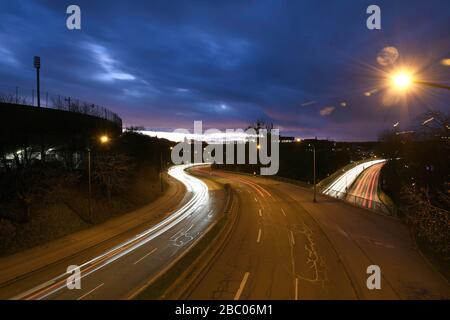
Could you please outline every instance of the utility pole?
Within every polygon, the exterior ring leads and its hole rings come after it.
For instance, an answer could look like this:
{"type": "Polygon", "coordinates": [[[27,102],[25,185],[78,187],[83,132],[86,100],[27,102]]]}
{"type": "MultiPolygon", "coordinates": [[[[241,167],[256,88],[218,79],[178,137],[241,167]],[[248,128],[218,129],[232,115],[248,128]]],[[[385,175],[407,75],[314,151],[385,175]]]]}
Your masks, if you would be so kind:
{"type": "Polygon", "coordinates": [[[36,69],[37,90],[37,106],[40,107],[40,68],[41,64],[40,57],[38,56],[34,56],[34,66],[36,69]]]}

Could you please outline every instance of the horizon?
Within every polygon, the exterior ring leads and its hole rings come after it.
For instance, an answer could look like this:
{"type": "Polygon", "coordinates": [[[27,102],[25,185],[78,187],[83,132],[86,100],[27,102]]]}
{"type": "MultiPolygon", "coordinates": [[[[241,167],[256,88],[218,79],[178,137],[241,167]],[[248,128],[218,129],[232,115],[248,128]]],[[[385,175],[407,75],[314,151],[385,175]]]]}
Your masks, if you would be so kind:
{"type": "Polygon", "coordinates": [[[339,141],[376,141],[381,133],[399,122],[398,130],[405,130],[418,115],[431,108],[448,112],[449,93],[426,89],[417,90],[403,97],[392,97],[380,79],[394,68],[408,66],[423,79],[448,84],[450,48],[448,38],[450,2],[433,0],[424,4],[420,1],[379,2],[383,9],[381,30],[368,30],[365,26],[367,2],[318,4],[314,1],[277,3],[266,1],[246,3],[231,1],[212,4],[201,2],[194,5],[181,2],[168,4],[162,1],[140,2],[133,6],[116,3],[79,1],[82,11],[82,30],[68,30],[65,26],[66,4],[51,1],[5,4],[1,6],[2,16],[0,23],[0,78],[0,91],[16,86],[34,88],[33,55],[42,56],[41,91],[46,92],[59,92],[105,106],[120,115],[125,126],[142,126],[157,131],[171,131],[177,128],[191,128],[195,120],[202,120],[206,126],[220,129],[246,127],[259,119],[273,123],[284,135],[300,137],[319,137],[339,141]]]}

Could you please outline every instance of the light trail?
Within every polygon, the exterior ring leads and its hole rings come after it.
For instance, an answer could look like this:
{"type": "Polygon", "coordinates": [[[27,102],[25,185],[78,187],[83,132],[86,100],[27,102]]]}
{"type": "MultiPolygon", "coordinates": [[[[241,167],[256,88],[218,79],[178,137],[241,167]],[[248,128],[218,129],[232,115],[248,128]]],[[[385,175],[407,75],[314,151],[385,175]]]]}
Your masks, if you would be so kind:
{"type": "Polygon", "coordinates": [[[340,198],[344,198],[350,187],[360,174],[366,169],[376,164],[386,162],[386,159],[376,159],[378,160],[373,160],[362,163],[347,171],[341,175],[330,184],[322,193],[333,197],[340,198]]]}
{"type": "MultiPolygon", "coordinates": [[[[79,267],[81,271],[81,278],[85,277],[124,256],[166,232],[207,204],[209,201],[208,187],[204,182],[186,173],[185,169],[206,164],[188,164],[170,167],[168,174],[184,184],[188,192],[192,193],[192,198],[184,205],[169,216],[149,229],[122,243],[116,246],[104,253],[82,264],[79,267]]],[[[67,279],[70,274],[65,273],[12,298],[13,299],[25,299],[29,300],[36,299],[43,299],[60,290],[65,288],[67,279]]]]}

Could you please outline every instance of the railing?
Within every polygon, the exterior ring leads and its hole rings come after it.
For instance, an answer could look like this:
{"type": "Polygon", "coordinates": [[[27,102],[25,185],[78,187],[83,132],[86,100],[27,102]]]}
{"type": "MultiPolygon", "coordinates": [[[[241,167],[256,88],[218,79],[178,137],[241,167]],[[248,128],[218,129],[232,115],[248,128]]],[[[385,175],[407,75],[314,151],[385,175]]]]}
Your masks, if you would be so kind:
{"type": "Polygon", "coordinates": [[[343,200],[357,206],[361,207],[381,213],[389,215],[394,215],[396,208],[391,205],[387,205],[380,201],[372,200],[365,198],[356,196],[352,194],[347,193],[334,190],[328,190],[327,193],[329,196],[343,200]]]}
{"type": "MultiPolygon", "coordinates": [[[[121,127],[122,125],[122,119],[115,113],[101,106],[84,101],[68,96],[53,94],[46,92],[41,92],[40,101],[41,107],[84,114],[104,119],[113,122],[121,127]]],[[[18,87],[4,85],[0,85],[0,103],[6,103],[23,105],[28,106],[37,106],[37,97],[36,90],[32,89],[25,89],[18,87]]]]}

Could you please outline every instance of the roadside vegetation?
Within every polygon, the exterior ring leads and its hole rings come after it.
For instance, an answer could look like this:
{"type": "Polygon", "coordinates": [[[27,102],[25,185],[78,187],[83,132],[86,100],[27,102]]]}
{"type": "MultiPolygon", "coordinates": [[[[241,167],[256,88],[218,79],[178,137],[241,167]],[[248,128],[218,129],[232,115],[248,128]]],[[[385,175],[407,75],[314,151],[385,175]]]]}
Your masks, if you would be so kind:
{"type": "Polygon", "coordinates": [[[446,275],[450,276],[450,219],[450,116],[440,112],[434,111],[429,111],[417,118],[415,129],[407,132],[390,131],[384,132],[381,136],[380,152],[386,157],[391,159],[383,168],[381,174],[382,190],[391,197],[398,207],[398,213],[410,227],[417,242],[431,258],[437,261],[444,266],[443,270],[447,270],[446,275]]]}
{"type": "MultiPolygon", "coordinates": [[[[317,182],[327,178],[334,174],[339,170],[348,165],[353,166],[352,162],[374,157],[373,151],[376,146],[377,142],[363,142],[359,143],[341,142],[337,142],[329,140],[310,139],[300,140],[290,140],[290,142],[282,142],[286,139],[280,136],[280,153],[278,177],[296,180],[311,185],[313,184],[313,145],[316,149],[316,165],[317,182]]],[[[215,165],[215,167],[238,172],[242,172],[252,174],[259,174],[261,165],[257,164],[224,164],[222,165],[215,165]]],[[[269,124],[263,121],[257,121],[248,128],[253,128],[257,133],[261,129],[266,129],[269,133],[273,128],[273,124],[269,124]]],[[[248,145],[247,150],[246,159],[248,159],[248,145]]]]}
{"type": "Polygon", "coordinates": [[[32,145],[15,153],[8,153],[5,149],[1,155],[0,178],[0,255],[5,256],[24,249],[41,244],[93,225],[104,222],[112,217],[131,211],[152,201],[161,194],[160,171],[167,166],[170,159],[170,141],[149,137],[138,133],[131,128],[118,136],[112,137],[107,144],[91,143],[91,163],[92,193],[91,210],[89,210],[88,175],[88,161],[86,145],[81,144],[73,148],[68,144],[53,147],[51,154],[46,155],[44,161],[34,155],[39,153],[39,145],[35,150],[32,145]]]}

